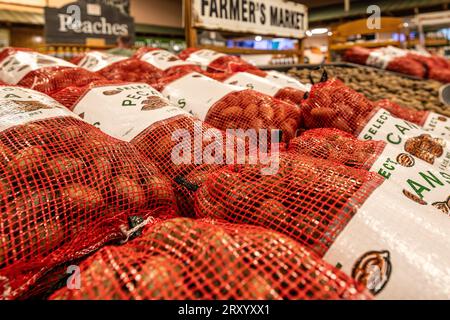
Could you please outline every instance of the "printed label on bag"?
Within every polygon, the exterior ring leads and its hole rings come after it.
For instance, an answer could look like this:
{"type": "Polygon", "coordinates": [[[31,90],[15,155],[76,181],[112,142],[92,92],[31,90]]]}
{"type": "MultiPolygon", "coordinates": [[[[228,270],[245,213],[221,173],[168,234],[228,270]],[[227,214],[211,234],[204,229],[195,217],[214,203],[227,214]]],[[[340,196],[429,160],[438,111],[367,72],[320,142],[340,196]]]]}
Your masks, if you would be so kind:
{"type": "Polygon", "coordinates": [[[88,52],[79,63],[78,66],[88,70],[92,72],[96,72],[114,63],[128,59],[125,57],[119,56],[106,53],[102,52],[88,52]]]}
{"type": "Polygon", "coordinates": [[[34,121],[57,117],[69,117],[78,118],[76,115],[59,103],[46,95],[39,93],[30,89],[15,87],[0,86],[0,103],[2,106],[0,109],[0,132],[14,126],[21,125],[34,121]]]}
{"type": "Polygon", "coordinates": [[[209,110],[215,103],[231,92],[240,91],[245,89],[237,86],[225,84],[195,72],[184,76],[176,80],[165,87],[162,93],[175,105],[190,113],[196,117],[204,121],[209,110]]]}
{"type": "Polygon", "coordinates": [[[174,54],[168,51],[164,50],[155,50],[145,53],[140,59],[154,66],[159,69],[164,71],[172,67],[186,65],[190,65],[194,64],[180,59],[174,54]]]}
{"type": "Polygon", "coordinates": [[[187,61],[198,65],[205,69],[207,68],[209,64],[217,59],[227,55],[211,50],[206,49],[202,49],[192,53],[186,60],[187,61]]]}
{"type": "Polygon", "coordinates": [[[387,142],[390,145],[403,152],[434,166],[437,170],[448,171],[450,168],[450,152],[448,143],[445,139],[435,136],[430,133],[425,131],[417,125],[409,122],[405,120],[394,117],[386,110],[381,108],[375,114],[357,137],[363,140],[379,140],[387,142]]]}
{"type": "Polygon", "coordinates": [[[76,66],[64,60],[34,52],[20,52],[20,51],[6,57],[3,61],[0,62],[0,80],[9,84],[17,84],[31,71],[46,67],[62,66],[69,67],[76,67],[76,66]]]}
{"type": "Polygon", "coordinates": [[[272,96],[276,95],[277,92],[283,88],[277,84],[273,83],[266,79],[246,72],[238,72],[233,75],[223,82],[224,83],[241,87],[248,89],[252,89],[266,94],[272,96]]]}
{"type": "Polygon", "coordinates": [[[367,200],[360,208],[336,239],[325,255],[324,260],[336,266],[366,286],[377,299],[447,299],[450,295],[450,275],[449,271],[450,251],[450,240],[448,236],[450,229],[450,220],[448,216],[421,206],[419,204],[398,199],[397,194],[392,192],[392,185],[391,181],[385,181],[367,200]]]}
{"type": "Polygon", "coordinates": [[[431,133],[436,136],[441,137],[445,139],[450,140],[450,118],[433,112],[430,112],[423,126],[424,130],[431,133]]]}
{"type": "Polygon", "coordinates": [[[375,67],[383,69],[386,69],[388,65],[395,57],[384,55],[384,52],[374,51],[370,53],[368,58],[366,62],[366,65],[375,67]]]}
{"type": "Polygon", "coordinates": [[[95,87],[88,91],[77,103],[73,111],[87,122],[96,126],[104,132],[118,139],[129,142],[144,130],[156,122],[168,119],[178,115],[187,115],[189,114],[179,108],[174,106],[157,91],[147,84],[141,83],[131,83],[131,84],[95,87]]]}
{"type": "Polygon", "coordinates": [[[400,201],[414,202],[424,207],[428,207],[432,209],[450,216],[450,204],[449,200],[450,194],[450,171],[440,170],[407,152],[398,149],[390,145],[386,145],[385,149],[377,159],[369,171],[375,172],[392,182],[390,193],[395,194],[400,201]]]}
{"type": "Polygon", "coordinates": [[[296,89],[306,92],[306,91],[310,91],[312,85],[308,84],[302,84],[301,82],[294,78],[280,72],[274,71],[267,71],[267,76],[264,78],[274,83],[282,87],[282,88],[286,87],[290,87],[296,89]]]}
{"type": "Polygon", "coordinates": [[[407,54],[404,50],[390,46],[389,47],[383,48],[378,49],[371,52],[366,62],[366,65],[377,67],[377,68],[386,69],[389,63],[396,58],[404,56],[407,54]]]}

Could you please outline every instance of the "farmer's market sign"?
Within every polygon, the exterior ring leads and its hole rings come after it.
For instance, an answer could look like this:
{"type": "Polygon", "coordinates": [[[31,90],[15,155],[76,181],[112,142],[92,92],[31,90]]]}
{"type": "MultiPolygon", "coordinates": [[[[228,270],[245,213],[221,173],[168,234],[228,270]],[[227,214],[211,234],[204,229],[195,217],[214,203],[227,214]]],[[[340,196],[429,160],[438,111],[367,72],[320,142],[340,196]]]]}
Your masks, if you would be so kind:
{"type": "Polygon", "coordinates": [[[303,5],[289,1],[279,0],[193,0],[193,26],[207,29],[270,35],[299,38],[303,37],[308,26],[307,8],[303,5]]]}
{"type": "Polygon", "coordinates": [[[78,1],[66,5],[60,8],[55,8],[45,7],[45,35],[47,43],[63,43],[84,44],[92,40],[100,40],[107,44],[115,44],[117,37],[130,35],[134,38],[134,19],[126,14],[123,14],[121,10],[115,6],[105,4],[104,2],[90,1],[78,1]]]}

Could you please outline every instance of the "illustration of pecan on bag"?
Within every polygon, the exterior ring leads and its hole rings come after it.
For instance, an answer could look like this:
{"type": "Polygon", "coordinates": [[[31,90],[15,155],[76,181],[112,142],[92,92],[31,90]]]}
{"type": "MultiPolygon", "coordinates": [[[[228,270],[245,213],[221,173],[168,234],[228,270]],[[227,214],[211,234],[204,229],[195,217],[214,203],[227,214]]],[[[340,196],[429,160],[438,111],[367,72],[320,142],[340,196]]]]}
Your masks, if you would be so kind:
{"type": "Polygon", "coordinates": [[[396,161],[401,165],[405,167],[410,167],[414,166],[415,162],[414,158],[410,155],[406,153],[402,153],[397,156],[396,161]]]}
{"type": "Polygon", "coordinates": [[[416,195],[404,189],[403,192],[404,195],[411,200],[421,205],[427,205],[427,202],[422,199],[416,195]]]}
{"type": "Polygon", "coordinates": [[[146,110],[153,110],[168,106],[168,103],[163,99],[157,96],[150,96],[144,101],[142,103],[143,106],[141,110],[145,111],[146,110]]]}
{"type": "Polygon", "coordinates": [[[372,294],[376,295],[382,291],[388,282],[390,277],[392,268],[389,251],[369,251],[364,254],[354,265],[352,272],[352,276],[358,281],[362,283],[369,289],[372,294]]]}
{"type": "Polygon", "coordinates": [[[428,134],[423,134],[419,136],[411,138],[406,141],[404,149],[412,155],[429,163],[434,164],[435,159],[441,157],[444,152],[444,147],[445,143],[443,139],[433,138],[428,134]]]}
{"type": "Polygon", "coordinates": [[[450,214],[450,197],[448,197],[446,201],[439,202],[435,202],[431,204],[436,208],[440,210],[444,213],[446,214],[450,214]]]}

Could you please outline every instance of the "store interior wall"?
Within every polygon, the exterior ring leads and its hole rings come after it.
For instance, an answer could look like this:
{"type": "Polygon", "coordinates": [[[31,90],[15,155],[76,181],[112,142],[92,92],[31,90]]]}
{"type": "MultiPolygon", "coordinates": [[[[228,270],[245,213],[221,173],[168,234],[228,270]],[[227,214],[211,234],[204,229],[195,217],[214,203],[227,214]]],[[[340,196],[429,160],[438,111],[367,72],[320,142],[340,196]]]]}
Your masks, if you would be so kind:
{"type": "MultiPolygon", "coordinates": [[[[131,14],[135,19],[136,23],[161,26],[178,27],[182,27],[182,0],[131,0],[130,6],[131,14]]],[[[72,0],[0,0],[0,10],[4,9],[11,10],[22,11],[39,12],[43,13],[43,9],[46,5],[47,2],[50,7],[60,7],[68,3],[75,2],[72,0]],[[42,7],[42,8],[27,7],[27,5],[42,7]]]]}
{"type": "MultiPolygon", "coordinates": [[[[131,0],[130,6],[131,14],[135,19],[135,23],[159,26],[175,27],[180,28],[182,25],[182,0],[131,0]]],[[[6,46],[23,47],[27,47],[37,49],[42,46],[44,42],[43,35],[44,30],[42,25],[20,25],[12,24],[12,25],[0,27],[0,47],[6,46]]],[[[60,7],[72,2],[72,0],[0,0],[0,10],[8,10],[34,12],[43,14],[43,9],[47,4],[51,7],[60,7]]]]}
{"type": "Polygon", "coordinates": [[[135,18],[135,22],[138,23],[162,26],[177,27],[182,27],[182,0],[131,0],[131,15],[135,18]]]}

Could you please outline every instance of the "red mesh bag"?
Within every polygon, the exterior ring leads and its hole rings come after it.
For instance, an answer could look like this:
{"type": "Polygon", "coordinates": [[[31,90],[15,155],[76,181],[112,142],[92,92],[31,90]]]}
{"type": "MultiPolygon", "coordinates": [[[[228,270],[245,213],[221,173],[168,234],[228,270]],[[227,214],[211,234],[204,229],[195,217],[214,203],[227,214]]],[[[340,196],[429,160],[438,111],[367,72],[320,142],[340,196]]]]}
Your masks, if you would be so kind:
{"type": "Polygon", "coordinates": [[[168,51],[162,49],[156,48],[152,48],[144,47],[136,51],[134,58],[139,59],[146,62],[150,64],[164,73],[164,76],[173,76],[182,75],[188,72],[202,72],[202,69],[198,66],[196,64],[185,61],[181,59],[174,54],[168,51]]]}
{"type": "Polygon", "coordinates": [[[351,48],[346,51],[343,57],[345,61],[347,61],[359,64],[368,65],[396,72],[410,75],[422,78],[426,76],[427,71],[423,64],[407,54],[407,51],[392,47],[382,48],[373,50],[356,46],[351,48]]]}
{"type": "Polygon", "coordinates": [[[450,82],[450,62],[446,58],[434,55],[425,55],[414,53],[409,53],[408,57],[422,64],[426,70],[427,76],[428,78],[443,82],[445,83],[450,82]]]}
{"type": "Polygon", "coordinates": [[[124,239],[124,233],[130,228],[128,219],[146,219],[141,215],[144,210],[162,208],[175,209],[175,197],[169,181],[160,173],[155,164],[143,158],[133,146],[107,136],[94,127],[83,121],[52,99],[32,90],[16,87],[0,87],[0,125],[0,173],[0,298],[17,298],[25,293],[44,275],[60,264],[86,255],[108,241],[124,239]]]}
{"type": "Polygon", "coordinates": [[[69,61],[73,64],[76,65],[77,65],[81,62],[80,61],[84,59],[86,54],[79,54],[75,56],[69,61]]]}
{"type": "Polygon", "coordinates": [[[215,51],[206,49],[189,48],[182,51],[178,56],[182,59],[197,64],[207,71],[210,72],[223,72],[227,73],[242,72],[247,72],[264,77],[266,73],[239,57],[222,54],[215,51]]]}
{"type": "Polygon", "coordinates": [[[301,108],[302,112],[304,124],[307,129],[325,127],[336,128],[351,133],[356,133],[359,128],[367,123],[368,119],[375,109],[374,103],[369,100],[359,93],[344,85],[340,80],[334,79],[313,85],[308,98],[301,108]]]}
{"type": "Polygon", "coordinates": [[[223,139],[213,142],[202,139],[200,145],[196,145],[195,138],[180,142],[178,138],[173,138],[174,133],[181,132],[194,138],[196,134],[201,138],[206,137],[209,131],[223,138],[225,133],[203,122],[178,108],[173,106],[158,92],[148,85],[112,82],[92,83],[84,88],[66,88],[53,97],[78,114],[82,114],[85,120],[91,123],[98,123],[99,128],[108,134],[129,141],[146,157],[157,163],[162,173],[169,177],[175,190],[179,207],[187,214],[193,214],[193,195],[209,172],[223,166],[228,163],[235,163],[242,154],[242,164],[246,161],[249,150],[256,150],[234,137],[231,146],[223,139]],[[181,162],[176,163],[172,154],[173,150],[180,150],[179,157],[185,157],[184,150],[190,155],[181,162]],[[218,159],[210,159],[206,156],[210,154],[218,159]],[[132,136],[121,133],[135,132],[132,136]],[[139,126],[139,130],[133,130],[134,126],[139,126]],[[123,101],[129,101],[124,108],[123,101]],[[229,161],[230,154],[233,161],[229,161]]]}
{"type": "Polygon", "coordinates": [[[72,111],[76,104],[83,96],[89,89],[97,86],[108,85],[112,85],[124,83],[125,82],[120,81],[104,80],[99,81],[95,81],[85,86],[81,87],[75,87],[69,86],[58,92],[51,95],[51,97],[72,111]]]}
{"type": "Polygon", "coordinates": [[[93,81],[104,79],[100,76],[60,59],[45,55],[29,50],[10,48],[6,48],[0,54],[0,80],[8,84],[18,85],[30,88],[47,94],[51,94],[60,90],[68,86],[83,86],[93,81]]]}
{"type": "Polygon", "coordinates": [[[445,83],[450,83],[450,69],[432,68],[434,69],[429,70],[429,78],[435,80],[445,83]]]}
{"type": "Polygon", "coordinates": [[[384,299],[406,299],[447,298],[450,279],[446,278],[442,284],[442,277],[435,277],[435,271],[445,278],[448,268],[450,241],[447,236],[450,229],[450,221],[446,215],[423,206],[411,198],[400,196],[394,190],[398,189],[394,182],[386,181],[382,183],[382,178],[374,173],[345,166],[325,160],[301,155],[280,154],[279,171],[271,175],[262,175],[259,166],[231,167],[222,169],[210,175],[198,191],[195,204],[197,216],[224,220],[231,223],[256,225],[284,234],[306,246],[333,265],[339,265],[343,270],[366,285],[373,293],[384,299]],[[426,269],[416,263],[421,258],[428,262],[426,269]],[[392,267],[399,273],[392,273],[392,267]]]}
{"type": "Polygon", "coordinates": [[[235,223],[244,223],[261,226],[280,232],[308,246],[320,255],[324,255],[339,233],[351,219],[356,212],[356,207],[362,204],[375,188],[381,183],[382,179],[367,171],[354,169],[325,160],[306,156],[284,153],[280,155],[279,171],[273,175],[262,175],[258,166],[225,168],[210,175],[199,190],[196,200],[196,211],[198,216],[215,218],[235,223]]]}
{"type": "Polygon", "coordinates": [[[152,65],[138,59],[119,56],[98,51],[93,51],[87,53],[80,57],[77,57],[78,65],[83,68],[96,73],[109,80],[115,81],[140,82],[153,83],[163,76],[163,72],[152,65]]]}
{"type": "Polygon", "coordinates": [[[431,58],[438,67],[448,69],[450,68],[450,60],[444,57],[436,55],[432,55],[431,58]]]}
{"type": "Polygon", "coordinates": [[[337,129],[327,128],[315,129],[306,131],[302,135],[291,140],[289,144],[288,151],[296,154],[325,159],[359,169],[369,170],[384,149],[386,144],[381,141],[362,141],[357,139],[352,135],[337,129]]]}
{"type": "Polygon", "coordinates": [[[181,77],[167,77],[159,82],[158,89],[175,104],[192,113],[209,124],[221,130],[232,129],[253,129],[257,131],[262,129],[271,130],[282,130],[281,142],[287,142],[295,136],[300,122],[300,111],[297,106],[284,102],[262,93],[249,89],[245,90],[241,87],[225,84],[197,73],[190,73],[181,77]]]}
{"type": "Polygon", "coordinates": [[[291,104],[295,104],[300,106],[304,100],[305,94],[306,92],[293,88],[287,87],[280,89],[274,97],[277,99],[287,102],[291,104]]]}
{"type": "Polygon", "coordinates": [[[305,129],[322,128],[334,128],[351,133],[363,140],[382,140],[408,152],[431,164],[435,164],[442,168],[448,168],[448,164],[445,159],[447,152],[449,152],[446,140],[450,137],[447,117],[432,112],[412,111],[385,100],[375,103],[370,101],[362,95],[351,89],[338,80],[333,79],[314,85],[310,92],[308,99],[302,104],[302,119],[305,129]],[[425,140],[423,144],[416,144],[409,140],[425,140]]]}
{"type": "Polygon", "coordinates": [[[156,221],[145,229],[143,236],[123,246],[117,247],[105,247],[80,265],[83,282],[80,290],[61,289],[51,296],[52,300],[64,300],[71,299],[91,300],[95,299],[106,300],[148,300],[163,299],[182,300],[201,299],[205,300],[218,299],[225,300],[334,299],[371,299],[370,294],[359,284],[337,269],[329,265],[297,243],[282,235],[256,227],[241,226],[203,220],[195,220],[184,218],[178,218],[162,221],[156,221]]]}
{"type": "Polygon", "coordinates": [[[432,210],[449,215],[450,209],[442,200],[444,195],[450,193],[450,186],[446,182],[450,177],[445,168],[446,162],[444,161],[441,166],[435,167],[418,156],[408,152],[409,148],[401,149],[393,147],[382,141],[360,141],[349,134],[336,129],[315,129],[306,132],[299,137],[291,140],[288,151],[298,155],[305,155],[325,159],[352,167],[364,169],[374,172],[387,179],[396,182],[389,191],[398,195],[398,199],[405,197],[418,203],[422,206],[427,206],[432,210]],[[428,186],[427,180],[432,178],[439,187],[428,186]]]}
{"type": "Polygon", "coordinates": [[[365,65],[369,56],[371,52],[371,50],[370,49],[357,46],[353,46],[345,51],[343,58],[346,61],[358,64],[365,65]]]}
{"type": "Polygon", "coordinates": [[[151,84],[157,81],[163,77],[163,73],[159,70],[153,66],[143,61],[133,58],[128,59],[113,63],[102,69],[97,72],[101,76],[109,80],[121,81],[134,82],[143,82],[151,84]]]}
{"type": "Polygon", "coordinates": [[[210,73],[206,75],[214,79],[228,84],[235,85],[245,88],[249,88],[268,95],[291,104],[294,104],[300,106],[304,100],[305,94],[308,89],[305,85],[302,89],[283,86],[283,85],[275,82],[270,78],[265,78],[246,72],[231,73],[233,74],[223,73],[210,73]]]}
{"type": "Polygon", "coordinates": [[[104,68],[109,66],[114,63],[122,61],[127,60],[127,57],[120,56],[101,51],[92,51],[76,56],[70,62],[77,65],[92,72],[98,72],[104,68]]]}
{"type": "Polygon", "coordinates": [[[205,153],[207,148],[211,148],[211,142],[202,141],[200,148],[196,148],[194,139],[186,143],[182,143],[183,149],[190,150],[189,163],[184,163],[176,164],[173,160],[172,152],[177,145],[180,146],[179,141],[173,141],[172,137],[174,132],[181,130],[193,137],[196,132],[204,136],[207,132],[213,130],[225,138],[225,133],[189,115],[181,115],[160,122],[150,126],[135,138],[131,142],[134,146],[150,159],[158,163],[162,172],[171,179],[176,195],[178,205],[183,212],[190,216],[193,214],[193,200],[196,192],[211,172],[226,165],[226,158],[231,154],[234,159],[230,162],[236,163],[238,155],[243,155],[239,163],[244,163],[248,161],[247,156],[252,148],[237,142],[240,139],[234,138],[232,147],[227,146],[226,142],[217,146],[212,156],[224,159],[224,162],[210,162],[203,159],[200,164],[194,161],[205,153]]]}
{"type": "Polygon", "coordinates": [[[419,126],[423,126],[430,112],[428,111],[421,111],[408,108],[401,106],[387,99],[383,99],[375,102],[375,106],[386,109],[388,111],[392,114],[397,117],[419,125],[419,126]]]}
{"type": "Polygon", "coordinates": [[[423,65],[419,62],[414,59],[407,57],[398,57],[391,61],[386,68],[387,70],[405,74],[421,78],[425,78],[427,71],[423,65]]]}

